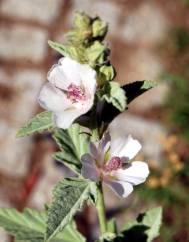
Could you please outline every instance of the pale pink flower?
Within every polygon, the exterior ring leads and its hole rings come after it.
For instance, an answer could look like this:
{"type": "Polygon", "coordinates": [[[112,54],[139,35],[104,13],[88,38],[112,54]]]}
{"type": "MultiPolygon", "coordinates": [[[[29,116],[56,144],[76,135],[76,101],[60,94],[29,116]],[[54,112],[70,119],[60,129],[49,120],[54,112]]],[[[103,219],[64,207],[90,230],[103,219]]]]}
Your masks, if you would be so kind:
{"type": "Polygon", "coordinates": [[[69,128],[75,119],[89,111],[93,105],[94,97],[96,90],[96,73],[89,65],[85,64],[81,64],[74,60],[68,57],[64,57],[59,60],[58,64],[54,65],[49,72],[47,77],[49,82],[44,85],[40,91],[38,100],[40,105],[45,109],[53,112],[54,116],[55,124],[59,127],[64,129],[69,128]]]}
{"type": "Polygon", "coordinates": [[[141,148],[141,144],[130,136],[123,136],[112,140],[108,132],[107,132],[99,143],[97,144],[90,142],[90,154],[86,154],[82,156],[82,167],[81,174],[86,178],[97,182],[97,181],[101,180],[107,185],[118,195],[122,197],[127,197],[133,190],[133,186],[144,182],[149,174],[148,165],[144,162],[140,161],[136,161],[130,162],[128,161],[134,158],[141,148]]]}

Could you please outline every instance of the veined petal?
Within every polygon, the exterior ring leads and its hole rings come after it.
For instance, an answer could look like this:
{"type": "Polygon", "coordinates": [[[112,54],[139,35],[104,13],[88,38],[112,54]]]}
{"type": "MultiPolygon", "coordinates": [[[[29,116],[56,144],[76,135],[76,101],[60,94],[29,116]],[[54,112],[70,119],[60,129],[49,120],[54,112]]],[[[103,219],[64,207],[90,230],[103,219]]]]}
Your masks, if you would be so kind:
{"type": "Polygon", "coordinates": [[[39,94],[38,101],[39,103],[44,109],[55,112],[60,112],[67,108],[71,106],[71,102],[67,99],[66,95],[58,89],[54,87],[51,83],[46,83],[42,88],[39,94]]]}
{"type": "Polygon", "coordinates": [[[106,184],[119,196],[124,198],[128,196],[132,193],[133,189],[133,188],[132,184],[131,184],[127,182],[119,181],[111,180],[107,180],[103,182],[105,182],[105,184],[106,184]]]}
{"type": "Polygon", "coordinates": [[[105,153],[106,153],[110,146],[110,142],[111,138],[109,132],[105,132],[105,133],[100,142],[100,147],[104,154],[105,153]]]}
{"type": "Polygon", "coordinates": [[[87,164],[93,166],[94,161],[95,162],[93,157],[88,153],[84,154],[81,158],[81,160],[83,164],[87,164]]]}
{"type": "Polygon", "coordinates": [[[89,179],[93,181],[98,181],[99,179],[99,173],[95,164],[95,162],[93,158],[90,154],[86,154],[81,157],[82,164],[81,173],[84,178],[89,179]]]}
{"type": "Polygon", "coordinates": [[[70,107],[66,109],[61,112],[55,112],[54,116],[55,118],[55,122],[58,127],[65,129],[69,128],[70,126],[74,121],[76,119],[83,114],[84,114],[89,111],[93,104],[93,97],[92,100],[85,100],[87,101],[80,103],[82,102],[72,103],[70,106],[70,107]]]}
{"type": "Polygon", "coordinates": [[[80,64],[80,68],[79,66],[80,72],[79,71],[80,75],[81,82],[84,87],[86,91],[89,96],[94,95],[94,94],[96,90],[96,71],[94,70],[88,65],[87,64],[83,65],[80,64]]]}
{"type": "Polygon", "coordinates": [[[63,68],[60,64],[56,64],[52,66],[47,75],[47,77],[48,81],[54,85],[56,87],[63,90],[67,90],[68,86],[71,84],[70,80],[66,77],[64,73],[63,68]]]}
{"type": "Polygon", "coordinates": [[[110,150],[111,154],[111,157],[116,156],[121,157],[125,157],[129,159],[129,160],[134,158],[141,148],[142,147],[140,143],[137,140],[133,139],[131,135],[127,136],[129,137],[124,136],[117,138],[111,140],[111,146],[110,150]]]}
{"type": "Polygon", "coordinates": [[[89,145],[90,149],[90,152],[94,158],[94,159],[98,160],[99,156],[99,151],[96,146],[93,142],[90,142],[90,147],[89,145]]]}
{"type": "Polygon", "coordinates": [[[129,167],[125,169],[119,169],[115,171],[114,170],[111,174],[117,178],[120,181],[128,182],[134,184],[132,185],[137,185],[144,182],[148,176],[149,174],[149,170],[148,165],[144,162],[139,161],[135,161],[130,164],[129,163],[129,167]]]}
{"type": "Polygon", "coordinates": [[[76,85],[80,85],[81,83],[80,73],[82,70],[81,68],[82,64],[68,57],[64,57],[59,60],[59,64],[65,77],[69,82],[70,83],[74,83],[76,85]]]}

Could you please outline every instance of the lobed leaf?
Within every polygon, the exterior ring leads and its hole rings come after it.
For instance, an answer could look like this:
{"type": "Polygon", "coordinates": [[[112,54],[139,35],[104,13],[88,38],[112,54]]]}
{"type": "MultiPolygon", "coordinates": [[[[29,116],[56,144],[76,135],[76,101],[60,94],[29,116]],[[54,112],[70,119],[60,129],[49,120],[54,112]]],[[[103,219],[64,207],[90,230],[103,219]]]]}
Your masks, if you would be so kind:
{"type": "MultiPolygon", "coordinates": [[[[124,90],[127,101],[127,105],[128,104],[136,98],[147,91],[156,86],[157,86],[157,83],[153,81],[143,80],[145,81],[138,81],[128,84],[125,85],[121,87],[124,90]]],[[[102,121],[107,122],[111,122],[120,112],[121,111],[114,107],[112,103],[104,103],[101,115],[102,121]]],[[[127,106],[126,107],[127,109],[127,106]]]]}
{"type": "Polygon", "coordinates": [[[144,214],[140,214],[136,221],[131,222],[125,225],[124,230],[123,229],[122,233],[127,240],[123,240],[126,241],[138,242],[139,240],[143,242],[150,242],[159,235],[160,226],[162,221],[162,209],[161,207],[157,207],[149,210],[145,213],[144,214]]]}
{"type": "Polygon", "coordinates": [[[16,137],[22,137],[30,135],[37,132],[43,132],[41,131],[52,129],[54,126],[54,124],[52,112],[46,111],[38,114],[27,123],[26,124],[26,125],[19,129],[16,135],[16,137]]]}
{"type": "Polygon", "coordinates": [[[49,46],[55,50],[59,53],[64,56],[67,56],[76,60],[80,62],[80,63],[84,63],[86,62],[85,57],[85,49],[80,46],[77,46],[65,45],[55,42],[49,40],[48,42],[49,46]]]}
{"type": "Polygon", "coordinates": [[[75,178],[68,178],[59,182],[56,186],[53,192],[53,201],[48,210],[48,218],[47,223],[46,236],[45,241],[51,241],[56,235],[58,233],[63,230],[65,226],[69,223],[77,211],[81,209],[85,201],[89,200],[91,195],[91,194],[96,197],[96,188],[95,183],[83,179],[75,178]]]}
{"type": "Polygon", "coordinates": [[[129,103],[135,99],[137,97],[144,93],[152,88],[156,87],[157,85],[158,84],[154,81],[146,80],[142,80],[144,81],[138,81],[131,83],[127,84],[121,87],[124,89],[124,90],[126,94],[128,102],[129,103]]]}
{"type": "Polygon", "coordinates": [[[106,93],[101,98],[106,100],[106,102],[110,103],[115,107],[121,112],[125,110],[126,106],[126,98],[124,90],[120,87],[119,83],[112,81],[113,82],[109,82],[105,87],[104,93],[106,93]]]}
{"type": "Polygon", "coordinates": [[[55,153],[54,157],[59,161],[67,166],[72,170],[78,174],[80,174],[81,164],[81,156],[86,153],[88,152],[89,146],[89,135],[88,135],[83,131],[83,127],[78,124],[73,124],[69,129],[65,130],[61,129],[57,129],[54,134],[53,137],[58,145],[61,151],[55,153]]]}
{"type": "MultiPolygon", "coordinates": [[[[12,208],[1,208],[0,211],[0,226],[4,228],[7,232],[14,236],[17,242],[43,242],[44,238],[46,222],[47,217],[46,216],[46,212],[39,212],[35,210],[31,209],[25,209],[22,214],[16,210],[12,208]]],[[[85,242],[85,239],[77,230],[74,222],[72,222],[66,226],[63,231],[53,238],[52,242],[85,242]]]]}
{"type": "Polygon", "coordinates": [[[86,57],[89,64],[92,65],[92,66],[98,64],[96,63],[102,64],[105,60],[105,55],[107,51],[107,47],[99,41],[94,41],[94,42],[91,46],[86,49],[86,57]]]}
{"type": "Polygon", "coordinates": [[[107,227],[108,231],[108,232],[113,233],[117,234],[115,233],[117,233],[117,229],[116,220],[117,219],[113,218],[109,220],[107,224],[108,229],[107,227]]]}

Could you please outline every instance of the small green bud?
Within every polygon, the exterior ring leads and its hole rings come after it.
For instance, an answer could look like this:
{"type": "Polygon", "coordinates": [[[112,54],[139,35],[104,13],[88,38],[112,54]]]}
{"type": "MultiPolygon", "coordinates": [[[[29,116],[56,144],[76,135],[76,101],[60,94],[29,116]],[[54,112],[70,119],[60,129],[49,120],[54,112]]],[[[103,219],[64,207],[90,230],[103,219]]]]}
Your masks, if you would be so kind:
{"type": "Polygon", "coordinates": [[[91,19],[84,13],[77,12],[74,20],[74,24],[75,28],[85,30],[83,29],[88,29],[90,25],[91,21],[91,19]]]}
{"type": "Polygon", "coordinates": [[[94,38],[98,37],[102,37],[104,38],[106,34],[108,29],[108,25],[104,22],[102,21],[98,18],[95,20],[94,21],[92,25],[92,30],[93,36],[94,38]]]}
{"type": "Polygon", "coordinates": [[[105,65],[103,66],[101,66],[99,70],[100,74],[102,74],[106,80],[106,81],[110,81],[114,79],[115,75],[116,75],[115,70],[112,65],[107,66],[105,65]]]}
{"type": "Polygon", "coordinates": [[[74,30],[73,28],[71,39],[72,43],[81,43],[83,44],[88,43],[88,42],[92,36],[91,20],[86,14],[77,12],[74,21],[74,30]]]}

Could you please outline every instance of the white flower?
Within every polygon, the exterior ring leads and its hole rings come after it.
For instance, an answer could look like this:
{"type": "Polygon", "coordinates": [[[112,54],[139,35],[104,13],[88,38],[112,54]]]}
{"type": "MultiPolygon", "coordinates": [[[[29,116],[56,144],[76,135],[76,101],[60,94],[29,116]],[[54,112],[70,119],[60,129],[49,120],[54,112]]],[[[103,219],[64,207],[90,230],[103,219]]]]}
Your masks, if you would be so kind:
{"type": "Polygon", "coordinates": [[[145,162],[139,161],[134,161],[129,164],[129,160],[133,159],[138,152],[141,148],[140,143],[136,140],[135,140],[130,136],[123,136],[113,140],[107,132],[102,139],[97,145],[93,143],[90,144],[90,154],[86,154],[82,156],[82,170],[81,170],[83,177],[96,181],[102,180],[107,185],[118,195],[122,197],[127,197],[133,190],[133,185],[137,185],[144,182],[149,174],[148,166],[145,162]]]}
{"type": "Polygon", "coordinates": [[[89,65],[83,64],[78,63],[78,62],[67,57],[64,57],[59,60],[59,63],[53,66],[49,72],[47,77],[49,82],[44,85],[41,90],[39,96],[38,100],[40,105],[45,109],[53,112],[56,125],[61,128],[65,129],[69,127],[77,117],[78,117],[90,110],[93,104],[96,87],[96,73],[89,65]]]}

